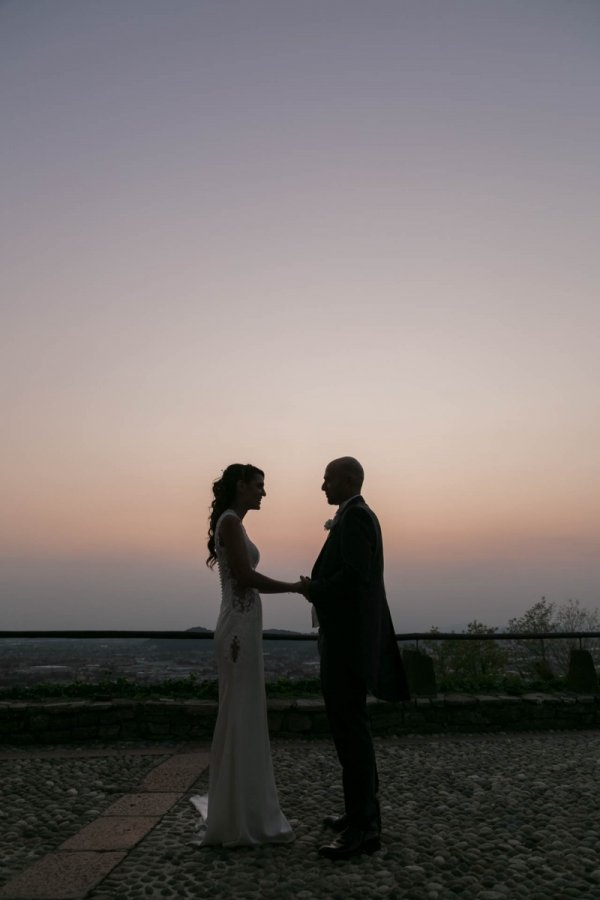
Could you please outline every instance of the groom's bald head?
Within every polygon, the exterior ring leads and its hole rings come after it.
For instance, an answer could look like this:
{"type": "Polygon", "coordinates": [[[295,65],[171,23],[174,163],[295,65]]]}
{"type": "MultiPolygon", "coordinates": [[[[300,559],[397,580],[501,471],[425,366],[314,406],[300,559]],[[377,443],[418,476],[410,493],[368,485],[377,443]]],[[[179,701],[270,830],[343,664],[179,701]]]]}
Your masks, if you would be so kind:
{"type": "Polygon", "coordinates": [[[330,504],[339,504],[361,492],[364,476],[364,472],[360,463],[354,457],[346,456],[331,461],[326,467],[322,489],[325,493],[330,504]]]}
{"type": "Polygon", "coordinates": [[[363,468],[357,459],[349,456],[344,456],[332,461],[329,465],[334,466],[337,472],[355,488],[356,492],[360,491],[364,480],[364,472],[363,468]]]}

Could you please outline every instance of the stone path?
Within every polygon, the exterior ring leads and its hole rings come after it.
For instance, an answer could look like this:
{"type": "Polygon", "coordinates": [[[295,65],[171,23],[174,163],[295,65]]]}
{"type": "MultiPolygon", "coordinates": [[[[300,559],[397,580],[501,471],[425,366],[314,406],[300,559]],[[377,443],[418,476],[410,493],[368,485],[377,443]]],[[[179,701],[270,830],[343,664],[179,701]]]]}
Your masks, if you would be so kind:
{"type": "MultiPolygon", "coordinates": [[[[70,900],[84,897],[109,874],[144,837],[157,826],[161,819],[177,802],[207,768],[209,759],[207,748],[199,748],[194,752],[175,752],[162,748],[161,755],[167,750],[168,756],[152,768],[133,792],[123,794],[88,824],[12,878],[0,890],[0,898],[22,898],[26,900],[70,900]]],[[[60,762],[78,759],[81,752],[68,749],[37,753],[38,758],[60,762]]],[[[103,751],[116,756],[120,765],[126,767],[129,755],[141,757],[140,748],[103,751]]],[[[77,796],[78,788],[69,785],[69,766],[63,776],[62,790],[66,791],[67,797],[77,796]]],[[[0,754],[0,763],[20,758],[14,751],[0,754]]],[[[146,748],[145,752],[152,762],[156,761],[157,748],[146,748]]],[[[21,760],[36,760],[36,751],[21,755],[21,760]]],[[[83,751],[83,759],[94,759],[93,751],[83,751]]]]}
{"type": "Polygon", "coordinates": [[[281,802],[297,833],[292,845],[229,850],[197,847],[197,816],[188,796],[206,788],[208,755],[204,745],[125,745],[0,751],[0,900],[208,900],[297,898],[301,900],[361,900],[373,898],[396,900],[568,900],[600,900],[600,731],[481,735],[378,738],[376,744],[382,788],[383,846],[379,853],[335,864],[318,856],[317,847],[326,837],[318,824],[323,815],[340,809],[341,793],[338,767],[329,740],[273,741],[274,764],[281,802]]]}

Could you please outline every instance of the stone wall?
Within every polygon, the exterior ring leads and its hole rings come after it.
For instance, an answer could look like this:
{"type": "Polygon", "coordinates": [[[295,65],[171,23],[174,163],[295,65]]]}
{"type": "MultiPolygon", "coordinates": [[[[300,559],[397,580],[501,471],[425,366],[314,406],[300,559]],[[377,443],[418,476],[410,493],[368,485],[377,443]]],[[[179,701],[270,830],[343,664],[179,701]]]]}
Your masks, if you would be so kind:
{"type": "MultiPolygon", "coordinates": [[[[215,701],[161,699],[140,701],[116,699],[104,701],[48,701],[36,703],[0,702],[0,744],[47,744],[95,741],[141,740],[211,740],[218,706],[215,701]]],[[[405,703],[392,704],[371,700],[369,706],[373,733],[381,735],[399,735],[413,733],[455,733],[600,727],[600,696],[568,693],[554,694],[530,693],[522,696],[449,694],[415,699],[405,703]]],[[[317,698],[309,700],[269,700],[268,705],[271,736],[323,736],[329,734],[322,700],[317,698]]]]}

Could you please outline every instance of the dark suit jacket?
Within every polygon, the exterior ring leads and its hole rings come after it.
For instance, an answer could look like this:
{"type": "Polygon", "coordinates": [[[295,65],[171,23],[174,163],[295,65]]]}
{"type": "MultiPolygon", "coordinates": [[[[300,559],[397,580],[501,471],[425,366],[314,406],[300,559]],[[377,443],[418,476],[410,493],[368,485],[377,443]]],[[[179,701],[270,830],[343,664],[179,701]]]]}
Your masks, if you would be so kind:
{"type": "Polygon", "coordinates": [[[405,672],[394,635],[394,631],[385,591],[383,576],[384,563],[381,529],[376,516],[360,496],[350,500],[342,510],[321,551],[312,570],[309,598],[317,610],[322,636],[335,657],[343,660],[366,681],[367,688],[377,697],[388,700],[408,699],[409,693],[405,672]]]}

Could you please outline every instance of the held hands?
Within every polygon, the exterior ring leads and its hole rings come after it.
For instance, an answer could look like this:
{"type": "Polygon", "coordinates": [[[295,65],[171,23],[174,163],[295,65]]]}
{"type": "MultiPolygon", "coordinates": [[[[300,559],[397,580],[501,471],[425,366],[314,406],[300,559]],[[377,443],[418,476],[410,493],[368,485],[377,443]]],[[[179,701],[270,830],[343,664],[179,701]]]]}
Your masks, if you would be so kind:
{"type": "Polygon", "coordinates": [[[299,593],[303,594],[309,600],[309,590],[311,582],[310,578],[306,576],[300,576],[299,589],[299,593]]]}
{"type": "Polygon", "coordinates": [[[310,578],[304,576],[300,576],[300,580],[290,585],[290,592],[304,595],[308,600],[308,590],[311,582],[310,578]]]}

